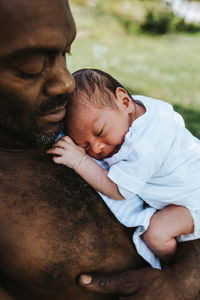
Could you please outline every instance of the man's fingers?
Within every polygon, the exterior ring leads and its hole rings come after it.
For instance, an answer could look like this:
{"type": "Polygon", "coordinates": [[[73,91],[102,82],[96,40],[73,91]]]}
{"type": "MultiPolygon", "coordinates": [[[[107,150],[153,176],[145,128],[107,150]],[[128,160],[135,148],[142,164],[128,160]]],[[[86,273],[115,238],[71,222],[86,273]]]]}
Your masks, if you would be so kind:
{"type": "Polygon", "coordinates": [[[157,280],[161,275],[161,270],[150,268],[143,268],[145,269],[131,270],[126,271],[118,274],[110,275],[85,274],[81,274],[78,280],[80,285],[84,288],[91,291],[104,294],[115,294],[119,296],[128,296],[135,295],[135,293],[139,293],[151,284],[157,281],[157,280]]]}
{"type": "Polygon", "coordinates": [[[84,288],[91,291],[104,294],[115,294],[121,296],[125,296],[133,294],[138,289],[137,280],[135,280],[135,274],[136,271],[131,270],[129,271],[123,272],[119,274],[112,275],[108,275],[86,274],[82,274],[80,275],[78,280],[80,285],[84,288]]]}

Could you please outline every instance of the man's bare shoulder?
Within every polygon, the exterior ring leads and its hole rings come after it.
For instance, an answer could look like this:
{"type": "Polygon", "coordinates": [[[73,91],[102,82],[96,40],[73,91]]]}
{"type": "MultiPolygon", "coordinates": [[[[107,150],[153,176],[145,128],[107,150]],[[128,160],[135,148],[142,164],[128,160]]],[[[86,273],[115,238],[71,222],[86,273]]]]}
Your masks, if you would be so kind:
{"type": "MultiPolygon", "coordinates": [[[[33,151],[25,152],[0,152],[0,168],[1,186],[5,186],[6,193],[9,189],[9,186],[13,188],[19,186],[19,189],[35,193],[42,191],[49,194],[50,190],[54,190],[56,194],[61,188],[62,192],[73,190],[73,192],[81,188],[81,193],[83,193],[83,186],[88,190],[88,186],[70,169],[66,167],[57,165],[52,162],[50,156],[33,151]],[[82,183],[80,187],[76,188],[78,183],[82,183]]],[[[75,194],[79,194],[78,190],[75,194]]]]}

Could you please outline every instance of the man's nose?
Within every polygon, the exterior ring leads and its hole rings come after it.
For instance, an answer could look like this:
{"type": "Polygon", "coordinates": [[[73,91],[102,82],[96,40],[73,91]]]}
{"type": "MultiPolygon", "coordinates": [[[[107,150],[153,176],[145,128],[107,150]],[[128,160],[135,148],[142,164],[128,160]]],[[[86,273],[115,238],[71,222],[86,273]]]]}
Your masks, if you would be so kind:
{"type": "Polygon", "coordinates": [[[48,77],[45,86],[45,94],[48,96],[53,97],[59,95],[65,94],[69,94],[73,91],[75,87],[75,83],[74,79],[72,75],[68,70],[66,66],[63,58],[58,58],[56,63],[55,64],[49,71],[48,77]]]}

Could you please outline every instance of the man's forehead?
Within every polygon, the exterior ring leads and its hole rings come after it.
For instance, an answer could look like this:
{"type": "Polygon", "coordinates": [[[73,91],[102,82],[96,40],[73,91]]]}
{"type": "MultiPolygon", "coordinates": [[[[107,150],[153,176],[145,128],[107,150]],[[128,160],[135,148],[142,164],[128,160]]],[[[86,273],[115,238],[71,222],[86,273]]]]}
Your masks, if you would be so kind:
{"type": "MultiPolygon", "coordinates": [[[[43,15],[45,11],[46,12],[50,13],[52,11],[56,12],[55,13],[59,12],[60,13],[62,11],[66,13],[70,10],[69,8],[68,1],[64,0],[33,0],[35,1],[29,0],[0,0],[0,13],[1,17],[4,17],[9,20],[9,16],[11,18],[19,18],[26,19],[26,17],[31,17],[31,19],[33,15],[43,15]]],[[[60,16],[62,19],[62,14],[60,16]]]]}
{"type": "Polygon", "coordinates": [[[56,46],[55,41],[58,47],[63,47],[67,44],[70,44],[75,35],[75,25],[68,5],[66,0],[25,0],[0,0],[0,25],[1,29],[0,34],[0,50],[2,55],[6,50],[9,54],[9,50],[20,48],[37,47],[56,46]]]}

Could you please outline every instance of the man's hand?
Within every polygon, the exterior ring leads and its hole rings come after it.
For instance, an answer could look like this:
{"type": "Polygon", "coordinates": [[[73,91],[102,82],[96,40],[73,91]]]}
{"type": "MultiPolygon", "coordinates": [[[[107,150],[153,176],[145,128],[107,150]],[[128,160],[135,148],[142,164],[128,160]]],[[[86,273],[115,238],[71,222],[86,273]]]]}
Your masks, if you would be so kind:
{"type": "Polygon", "coordinates": [[[84,288],[91,291],[104,294],[113,294],[118,295],[120,300],[196,300],[200,300],[200,239],[195,240],[178,244],[178,250],[172,264],[165,269],[160,270],[149,268],[134,270],[129,270],[118,274],[110,275],[82,274],[79,278],[79,284],[84,288]]]}
{"type": "Polygon", "coordinates": [[[48,149],[46,153],[56,155],[52,157],[52,158],[55,163],[60,164],[66,165],[66,166],[75,170],[77,169],[81,162],[86,156],[85,150],[74,143],[70,137],[66,136],[64,136],[57,142],[53,144],[52,148],[48,149]]]}
{"type": "Polygon", "coordinates": [[[133,270],[129,270],[118,274],[112,275],[82,274],[79,278],[79,284],[84,288],[91,291],[104,294],[113,294],[118,295],[120,300],[183,300],[182,294],[180,294],[176,284],[169,276],[168,272],[150,268],[144,268],[146,269],[133,270]]]}

